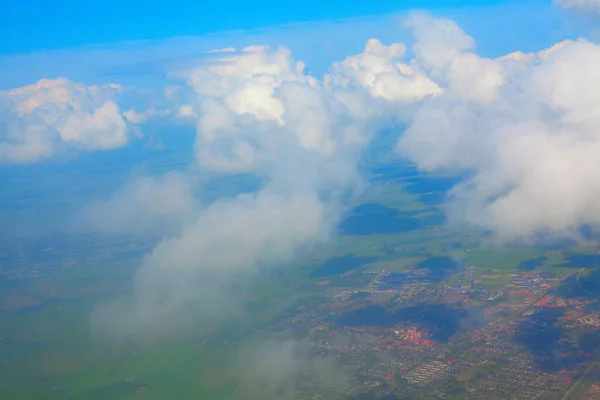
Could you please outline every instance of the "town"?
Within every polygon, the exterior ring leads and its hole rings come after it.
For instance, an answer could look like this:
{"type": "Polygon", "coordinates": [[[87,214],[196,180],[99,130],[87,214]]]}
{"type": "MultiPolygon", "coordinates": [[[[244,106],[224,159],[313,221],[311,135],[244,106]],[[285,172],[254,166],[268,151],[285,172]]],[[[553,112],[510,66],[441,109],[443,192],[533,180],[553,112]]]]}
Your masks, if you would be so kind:
{"type": "MultiPolygon", "coordinates": [[[[504,400],[600,398],[600,381],[595,382],[589,372],[596,368],[597,350],[596,342],[600,337],[600,304],[597,299],[578,290],[577,273],[573,270],[555,274],[532,271],[508,274],[510,281],[504,288],[492,289],[479,287],[485,280],[470,266],[461,273],[458,284],[434,285],[426,284],[428,273],[408,268],[400,272],[378,271],[355,272],[375,274],[375,279],[366,287],[354,289],[331,288],[327,290],[328,301],[313,309],[300,310],[296,315],[281,322],[281,326],[309,336],[316,354],[334,357],[355,375],[353,388],[338,398],[374,399],[378,398],[504,400]],[[400,284],[390,286],[390,277],[400,284]],[[403,274],[407,279],[396,279],[403,274]]],[[[303,399],[322,398],[323,389],[309,385],[303,391],[303,399]]]]}

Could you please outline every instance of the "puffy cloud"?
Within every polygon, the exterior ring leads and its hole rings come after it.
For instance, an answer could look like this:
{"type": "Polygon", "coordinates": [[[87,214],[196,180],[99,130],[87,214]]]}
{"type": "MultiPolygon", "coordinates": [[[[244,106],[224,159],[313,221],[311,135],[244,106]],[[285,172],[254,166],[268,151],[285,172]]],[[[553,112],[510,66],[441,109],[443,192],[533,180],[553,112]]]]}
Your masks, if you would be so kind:
{"type": "Polygon", "coordinates": [[[498,89],[502,86],[507,78],[502,63],[498,60],[493,60],[480,57],[473,52],[475,45],[474,40],[460,29],[454,21],[434,18],[424,13],[414,13],[403,22],[403,26],[412,30],[415,41],[412,50],[415,56],[409,61],[402,63],[406,48],[404,44],[398,43],[386,46],[376,39],[368,40],[363,53],[349,57],[341,62],[333,64],[330,73],[326,78],[328,86],[340,86],[345,88],[355,86],[366,88],[371,96],[393,102],[411,102],[438,96],[443,92],[462,100],[489,103],[496,98],[498,89]]]}
{"type": "Polygon", "coordinates": [[[415,42],[413,49],[415,56],[414,62],[427,72],[427,74],[453,96],[457,97],[462,100],[486,103],[496,99],[498,88],[504,83],[506,78],[502,66],[498,61],[482,58],[474,53],[475,43],[473,39],[461,30],[454,21],[432,17],[424,14],[415,14],[404,22],[405,26],[412,29],[415,42]]]}
{"type": "Polygon", "coordinates": [[[581,11],[590,11],[600,13],[600,0],[553,0],[555,4],[556,4],[567,9],[571,9],[581,11]]]}
{"type": "Polygon", "coordinates": [[[177,115],[181,117],[188,117],[197,116],[196,112],[194,110],[193,106],[188,104],[185,104],[180,106],[178,110],[177,115]]]}
{"type": "Polygon", "coordinates": [[[251,46],[237,54],[214,59],[207,64],[187,72],[184,77],[197,96],[195,103],[182,105],[179,109],[179,116],[198,116],[196,150],[199,163],[206,168],[227,172],[241,172],[259,169],[265,173],[280,157],[279,152],[282,146],[299,151],[317,152],[323,155],[334,154],[337,146],[346,146],[349,141],[356,140],[355,132],[357,128],[352,110],[334,95],[325,89],[317,79],[304,73],[305,65],[293,59],[289,50],[282,47],[273,50],[264,46],[251,46]],[[349,123],[342,123],[346,116],[349,123]]]}
{"type": "Polygon", "coordinates": [[[332,84],[341,86],[345,88],[354,85],[367,88],[372,96],[384,99],[393,102],[418,100],[429,95],[435,95],[441,93],[441,88],[425,74],[417,69],[399,61],[404,55],[406,48],[403,43],[395,43],[389,46],[384,45],[377,39],[372,39],[367,42],[364,53],[349,57],[342,61],[333,65],[327,79],[332,84]]]}
{"type": "MultiPolygon", "coordinates": [[[[599,163],[594,155],[600,150],[600,96],[593,88],[600,84],[600,46],[584,40],[562,42],[536,54],[515,53],[495,60],[479,58],[481,65],[493,65],[494,70],[502,71],[502,79],[489,79],[489,72],[473,71],[471,93],[486,94],[474,97],[486,101],[472,102],[473,97],[448,93],[423,102],[398,146],[400,152],[418,163],[421,168],[428,170],[452,170],[465,173],[469,178],[452,190],[449,211],[453,221],[465,221],[494,232],[499,240],[531,239],[544,235],[559,236],[576,235],[579,228],[584,224],[600,225],[600,208],[595,200],[600,193],[598,182],[599,163]]],[[[469,40],[455,30],[455,25],[438,24],[438,28],[427,30],[428,41],[416,39],[420,48],[415,50],[415,54],[436,54],[439,41],[448,41],[444,47],[472,48],[469,40]]],[[[446,58],[438,64],[453,65],[456,59],[465,55],[458,52],[447,56],[431,55],[437,59],[446,58]]]]}
{"type": "Polygon", "coordinates": [[[500,57],[496,59],[502,62],[507,61],[511,61],[509,60],[520,62],[530,62],[534,60],[535,58],[535,54],[531,53],[524,53],[520,51],[517,51],[510,53],[500,57]]]}
{"type": "Polygon", "coordinates": [[[62,78],[52,80],[43,79],[34,84],[11,90],[0,92],[0,118],[2,122],[0,134],[0,163],[24,163],[37,161],[49,157],[62,146],[70,145],[83,150],[107,150],[122,147],[128,143],[131,130],[115,100],[123,88],[119,85],[87,86],[62,78]]]}
{"type": "Polygon", "coordinates": [[[128,127],[124,120],[116,103],[111,101],[107,101],[97,108],[90,112],[75,112],[69,115],[58,125],[57,129],[63,142],[76,142],[81,144],[88,149],[96,149],[105,150],[118,148],[124,146],[128,141],[128,127]]]}

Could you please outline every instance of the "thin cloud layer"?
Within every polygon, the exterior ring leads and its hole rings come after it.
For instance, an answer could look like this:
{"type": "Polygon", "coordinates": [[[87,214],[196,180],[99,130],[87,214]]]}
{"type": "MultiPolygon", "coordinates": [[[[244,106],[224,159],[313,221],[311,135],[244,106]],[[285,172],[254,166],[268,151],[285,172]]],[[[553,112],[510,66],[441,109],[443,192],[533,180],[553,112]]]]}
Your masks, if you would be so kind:
{"type": "Polygon", "coordinates": [[[355,371],[342,365],[333,358],[314,354],[308,341],[278,338],[274,338],[249,348],[243,348],[239,353],[238,369],[242,380],[241,390],[246,393],[265,393],[265,389],[272,397],[283,398],[295,398],[302,395],[302,389],[318,387],[324,393],[334,396],[343,393],[354,376],[355,371]]]}
{"type": "Polygon", "coordinates": [[[130,125],[118,106],[116,98],[123,87],[114,84],[98,86],[87,86],[73,82],[65,78],[52,79],[43,79],[34,84],[11,90],[0,92],[0,163],[29,163],[49,158],[57,152],[69,147],[81,150],[110,150],[125,146],[130,141],[131,129],[130,125]]]}
{"type": "Polygon", "coordinates": [[[146,177],[135,179],[130,182],[106,199],[97,200],[87,205],[77,216],[77,227],[102,233],[115,235],[128,234],[155,235],[159,237],[175,233],[192,218],[200,206],[194,194],[194,183],[191,177],[182,173],[168,173],[157,177],[146,177]]]}
{"type": "Polygon", "coordinates": [[[579,11],[589,11],[593,12],[600,13],[600,0],[553,0],[555,4],[556,4],[567,9],[571,9],[579,11]]]}

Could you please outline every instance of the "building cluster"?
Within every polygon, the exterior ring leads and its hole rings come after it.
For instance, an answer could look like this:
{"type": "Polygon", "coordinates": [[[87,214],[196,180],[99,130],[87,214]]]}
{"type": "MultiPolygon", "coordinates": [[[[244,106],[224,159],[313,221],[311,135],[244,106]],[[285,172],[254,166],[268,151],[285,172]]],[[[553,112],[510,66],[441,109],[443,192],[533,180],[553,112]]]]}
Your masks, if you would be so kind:
{"type": "Polygon", "coordinates": [[[593,383],[586,391],[584,395],[582,400],[600,400],[600,382],[598,383],[593,383]]]}
{"type": "Polygon", "coordinates": [[[447,376],[446,372],[450,366],[440,361],[435,360],[420,366],[403,377],[410,383],[421,385],[426,385],[431,382],[443,380],[447,376]]]}
{"type": "Polygon", "coordinates": [[[600,304],[594,298],[566,297],[556,288],[574,275],[568,271],[559,276],[534,271],[510,274],[503,277],[508,282],[504,287],[492,288],[486,286],[486,279],[499,279],[495,274],[480,275],[475,268],[466,268],[461,278],[452,283],[432,285],[426,281],[427,275],[408,267],[400,273],[387,271],[367,271],[375,277],[367,286],[359,288],[326,288],[327,301],[316,308],[305,310],[282,322],[283,327],[308,331],[320,353],[336,357],[346,363],[357,363],[357,386],[351,392],[383,393],[391,390],[415,398],[459,398],[467,400],[483,399],[546,400],[561,399],[580,372],[580,368],[594,357],[593,351],[581,346],[578,337],[600,331],[600,304]],[[345,326],[339,318],[371,305],[391,310],[422,306],[442,306],[450,309],[481,310],[481,323],[459,328],[448,339],[436,335],[436,323],[421,323],[415,320],[395,320],[388,323],[345,326]]]}

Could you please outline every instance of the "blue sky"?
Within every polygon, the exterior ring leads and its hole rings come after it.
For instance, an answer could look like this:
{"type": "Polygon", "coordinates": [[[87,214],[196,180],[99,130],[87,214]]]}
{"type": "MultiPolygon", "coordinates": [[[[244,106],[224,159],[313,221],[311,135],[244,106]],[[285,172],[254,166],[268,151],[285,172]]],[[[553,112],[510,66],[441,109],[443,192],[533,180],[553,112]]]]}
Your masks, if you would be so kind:
{"type": "MultiPolygon", "coordinates": [[[[63,48],[98,43],[148,39],[158,39],[175,36],[194,35],[225,31],[247,29],[297,22],[335,19],[389,13],[416,8],[433,10],[443,8],[452,9],[512,2],[497,0],[399,0],[335,1],[310,0],[286,2],[278,0],[259,0],[255,1],[239,0],[222,1],[182,0],[176,1],[154,0],[88,0],[5,0],[0,11],[0,54],[18,53],[63,48]]],[[[532,0],[528,3],[550,3],[543,0],[532,0]]]]}
{"type": "Polygon", "coordinates": [[[401,12],[416,8],[428,10],[434,14],[456,20],[465,31],[477,40],[479,54],[494,57],[516,50],[535,51],[561,40],[579,36],[585,28],[580,22],[570,21],[566,13],[544,0],[515,1],[481,0],[380,1],[350,2],[341,6],[339,2],[306,1],[297,6],[266,0],[255,2],[238,1],[209,3],[184,1],[166,3],[158,0],[148,0],[144,6],[140,0],[127,1],[120,5],[114,0],[108,0],[93,8],[90,2],[11,0],[5,13],[0,13],[0,90],[29,84],[42,78],[63,76],[86,84],[116,82],[145,86],[159,84],[166,68],[182,60],[201,56],[211,49],[232,46],[239,48],[253,44],[286,45],[297,58],[306,62],[312,73],[319,75],[326,71],[331,62],[362,51],[365,41],[375,36],[386,43],[410,40],[410,34],[397,26],[401,12]]]}

